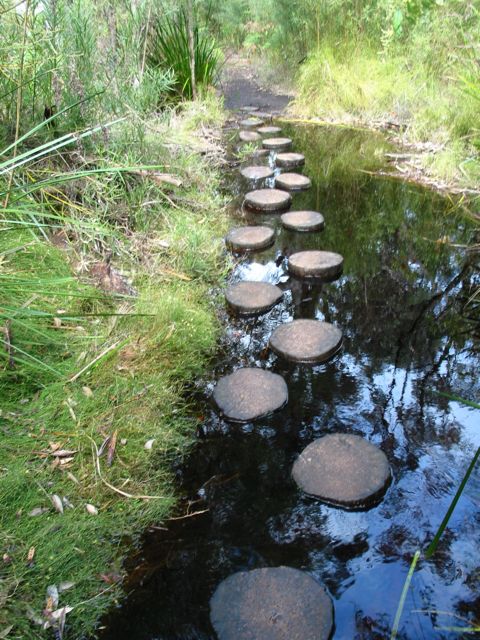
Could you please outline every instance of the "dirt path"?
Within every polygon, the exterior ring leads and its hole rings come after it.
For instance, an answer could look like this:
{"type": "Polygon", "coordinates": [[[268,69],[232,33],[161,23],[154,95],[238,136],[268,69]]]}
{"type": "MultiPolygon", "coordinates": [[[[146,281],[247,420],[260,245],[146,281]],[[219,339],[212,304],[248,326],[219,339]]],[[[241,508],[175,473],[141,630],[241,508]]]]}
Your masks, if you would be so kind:
{"type": "Polygon", "coordinates": [[[249,106],[256,107],[274,113],[279,113],[284,111],[293,96],[278,91],[273,87],[265,88],[261,86],[258,75],[253,64],[248,59],[232,53],[227,59],[220,84],[220,90],[225,98],[225,108],[234,110],[249,106]]]}

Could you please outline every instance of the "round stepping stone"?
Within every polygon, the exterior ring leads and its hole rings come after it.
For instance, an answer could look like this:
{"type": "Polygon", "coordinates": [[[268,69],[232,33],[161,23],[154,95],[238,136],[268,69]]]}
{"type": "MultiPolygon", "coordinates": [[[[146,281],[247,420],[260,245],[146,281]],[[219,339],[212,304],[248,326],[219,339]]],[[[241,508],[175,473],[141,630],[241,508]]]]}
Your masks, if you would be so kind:
{"type": "Polygon", "coordinates": [[[251,154],[253,158],[258,158],[263,157],[261,158],[268,156],[270,152],[269,150],[261,148],[257,148],[259,149],[254,150],[252,154],[251,154]]]}
{"type": "Polygon", "coordinates": [[[285,191],[274,189],[259,189],[247,193],[245,197],[244,203],[248,208],[259,211],[282,211],[288,209],[292,201],[290,194],[285,191]]]}
{"type": "Polygon", "coordinates": [[[276,163],[279,167],[286,168],[294,168],[302,166],[305,164],[305,157],[302,153],[288,152],[286,153],[279,153],[276,157],[276,163]]]}
{"type": "Polygon", "coordinates": [[[259,180],[269,178],[274,175],[274,171],[267,166],[251,166],[243,169],[240,172],[242,176],[249,180],[259,180]]]}
{"type": "Polygon", "coordinates": [[[248,118],[239,122],[241,128],[255,128],[264,125],[264,122],[258,118],[252,117],[253,118],[248,118]]]}
{"type": "Polygon", "coordinates": [[[226,236],[226,243],[233,251],[252,251],[264,249],[272,245],[274,241],[275,231],[269,227],[263,226],[246,226],[232,229],[226,236]]]}
{"type": "Polygon", "coordinates": [[[311,180],[306,176],[300,174],[292,173],[285,173],[278,176],[275,181],[275,185],[280,188],[285,189],[292,191],[298,191],[307,189],[311,187],[311,180]]]}
{"type": "Polygon", "coordinates": [[[253,112],[257,112],[259,109],[259,107],[258,106],[248,105],[240,108],[241,111],[247,113],[253,112]]]}
{"type": "Polygon", "coordinates": [[[304,210],[306,211],[294,211],[283,214],[281,218],[282,225],[287,229],[302,232],[310,232],[319,231],[324,228],[324,219],[323,215],[317,212],[304,210]]]}
{"type": "Polygon", "coordinates": [[[268,149],[277,151],[284,150],[290,148],[292,144],[292,140],[290,138],[280,137],[274,138],[268,138],[263,140],[263,146],[268,149]]]}
{"type": "Polygon", "coordinates": [[[359,509],[375,505],[383,496],[391,481],[391,470],[386,456],[380,449],[363,438],[356,435],[335,433],[327,435],[313,442],[302,452],[293,465],[292,475],[295,481],[306,494],[312,495],[329,504],[349,509],[359,509]]]}
{"type": "Polygon", "coordinates": [[[261,135],[253,131],[240,131],[239,133],[239,137],[241,141],[246,142],[256,142],[261,140],[261,135]]]}
{"type": "Polygon", "coordinates": [[[270,121],[273,119],[273,115],[268,112],[259,111],[255,112],[249,114],[264,120],[270,121]]]}
{"type": "Polygon", "coordinates": [[[281,128],[276,126],[262,126],[257,129],[257,132],[263,135],[272,135],[277,134],[281,132],[281,128]]]}
{"type": "Polygon", "coordinates": [[[245,423],[257,419],[265,417],[286,404],[288,399],[288,391],[287,386],[283,378],[277,374],[258,368],[242,368],[227,376],[220,378],[213,392],[213,398],[226,420],[234,422],[245,423]]]}
{"type": "Polygon", "coordinates": [[[251,281],[242,281],[233,285],[228,288],[225,295],[228,304],[237,314],[245,316],[256,315],[265,313],[277,304],[283,297],[283,293],[280,288],[272,284],[265,282],[251,281]]]}
{"type": "Polygon", "coordinates": [[[278,326],[272,333],[269,343],[270,348],[278,355],[292,362],[318,364],[327,361],[339,350],[342,342],[342,331],[331,324],[317,320],[305,319],[298,319],[278,326]]]}
{"type": "Polygon", "coordinates": [[[235,573],[219,584],[210,602],[210,619],[219,640],[326,640],[331,636],[333,624],[333,606],[330,598],[323,587],[306,573],[289,567],[275,567],[235,573]]]}
{"type": "Polygon", "coordinates": [[[291,255],[288,261],[288,271],[299,278],[315,278],[327,280],[336,278],[340,276],[343,270],[343,256],[337,253],[327,251],[311,250],[296,253],[291,255]]]}

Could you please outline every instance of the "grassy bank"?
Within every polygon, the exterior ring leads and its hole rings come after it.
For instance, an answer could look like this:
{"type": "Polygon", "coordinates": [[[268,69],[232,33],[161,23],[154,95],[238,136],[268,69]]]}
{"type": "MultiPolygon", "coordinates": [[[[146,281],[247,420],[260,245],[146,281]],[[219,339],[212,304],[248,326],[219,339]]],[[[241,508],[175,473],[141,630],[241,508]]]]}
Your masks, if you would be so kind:
{"type": "Polygon", "coordinates": [[[186,452],[193,439],[198,419],[187,390],[198,380],[215,350],[219,330],[209,290],[217,283],[225,268],[221,241],[225,224],[219,187],[217,132],[223,118],[222,105],[210,94],[205,99],[140,120],[134,115],[108,130],[108,145],[101,144],[106,132],[98,134],[90,149],[76,150],[31,170],[32,181],[48,168],[48,174],[59,170],[58,162],[81,163],[76,169],[155,165],[155,170],[100,173],[79,178],[60,189],[50,184],[23,203],[22,215],[3,214],[0,236],[0,324],[2,331],[0,386],[0,427],[4,444],[0,451],[0,529],[2,557],[0,577],[0,636],[19,639],[53,637],[49,625],[60,631],[65,623],[64,637],[81,638],[95,630],[100,614],[115,601],[121,590],[122,558],[147,524],[161,521],[170,515],[176,499],[170,468],[171,461],[186,452]],[[171,175],[183,183],[172,187],[171,175]]]}

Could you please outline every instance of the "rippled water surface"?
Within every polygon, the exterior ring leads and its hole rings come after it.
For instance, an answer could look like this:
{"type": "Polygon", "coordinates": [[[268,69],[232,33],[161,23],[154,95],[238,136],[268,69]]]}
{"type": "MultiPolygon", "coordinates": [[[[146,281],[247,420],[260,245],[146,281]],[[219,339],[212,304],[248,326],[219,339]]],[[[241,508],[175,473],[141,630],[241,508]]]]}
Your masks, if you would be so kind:
{"type": "MultiPolygon", "coordinates": [[[[192,502],[191,511],[208,511],[146,533],[143,548],[129,562],[128,598],[107,619],[103,640],[215,639],[209,620],[209,600],[218,583],[235,571],[286,564],[306,571],[327,587],[335,606],[335,640],[388,639],[407,571],[415,550],[430,542],[480,441],[480,412],[437,393],[442,391],[479,401],[478,318],[474,307],[465,305],[479,283],[478,258],[464,247],[475,240],[475,231],[448,200],[404,183],[372,176],[369,171],[379,168],[385,143],[381,136],[344,130],[293,127],[283,130],[294,139],[294,149],[306,155],[305,173],[314,181],[311,190],[294,196],[292,209],[316,209],[325,215],[326,230],[312,235],[282,231],[278,215],[248,215],[241,210],[242,194],[252,187],[232,173],[225,186],[235,199],[232,209],[232,225],[268,223],[278,230],[275,245],[269,250],[239,259],[230,278],[264,280],[280,284],[285,291],[284,304],[257,320],[237,320],[222,310],[226,333],[211,381],[204,389],[205,403],[202,436],[188,459],[176,469],[180,485],[192,502]],[[380,505],[366,512],[349,512],[329,507],[303,495],[290,478],[292,464],[303,448],[319,436],[335,431],[359,434],[382,448],[391,463],[394,479],[380,505]],[[220,420],[208,402],[215,378],[243,365],[258,365],[284,375],[291,395],[287,407],[260,423],[232,426],[220,420]],[[288,366],[267,351],[268,336],[279,323],[302,317],[322,319],[337,325],[344,331],[344,349],[331,362],[317,367],[288,366]],[[344,275],[334,283],[312,286],[290,279],[285,269],[285,256],[305,248],[328,249],[344,254],[344,275]]],[[[400,639],[449,639],[463,636],[447,628],[480,624],[480,471],[474,471],[433,559],[420,562],[406,600],[400,639]]]]}

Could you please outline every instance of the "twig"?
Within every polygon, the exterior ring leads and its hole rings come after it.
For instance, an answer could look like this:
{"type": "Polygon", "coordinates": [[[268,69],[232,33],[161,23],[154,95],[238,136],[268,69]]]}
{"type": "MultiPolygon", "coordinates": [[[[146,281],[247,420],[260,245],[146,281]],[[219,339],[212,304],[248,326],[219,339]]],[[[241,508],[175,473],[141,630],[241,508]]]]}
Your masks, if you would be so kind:
{"type": "Polygon", "coordinates": [[[107,481],[103,476],[101,472],[99,456],[98,448],[94,440],[88,434],[87,437],[91,442],[95,450],[95,463],[96,471],[101,481],[109,488],[113,491],[127,498],[134,499],[141,499],[145,500],[154,499],[166,499],[166,496],[161,496],[139,495],[131,494],[120,489],[119,489],[107,481]]]}
{"type": "Polygon", "coordinates": [[[11,323],[8,319],[3,330],[5,337],[4,343],[6,351],[8,355],[8,369],[15,369],[15,362],[13,354],[12,341],[11,327],[11,323]]]}
{"type": "Polygon", "coordinates": [[[84,373],[100,360],[111,351],[115,349],[120,345],[120,340],[111,345],[107,348],[84,367],[80,371],[69,378],[68,382],[74,382],[84,373]]]}
{"type": "Polygon", "coordinates": [[[168,518],[168,521],[177,521],[200,515],[209,511],[209,509],[206,509],[198,511],[182,516],[168,518]]]}

